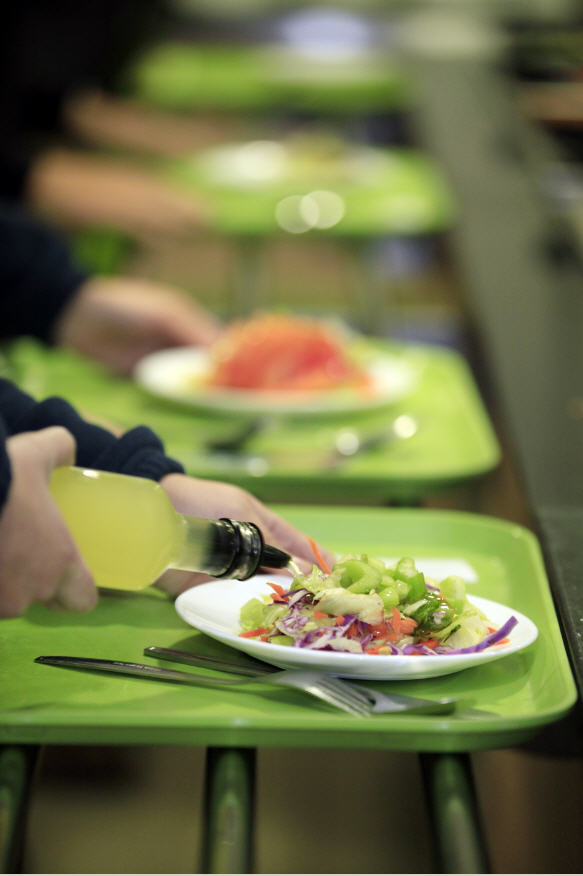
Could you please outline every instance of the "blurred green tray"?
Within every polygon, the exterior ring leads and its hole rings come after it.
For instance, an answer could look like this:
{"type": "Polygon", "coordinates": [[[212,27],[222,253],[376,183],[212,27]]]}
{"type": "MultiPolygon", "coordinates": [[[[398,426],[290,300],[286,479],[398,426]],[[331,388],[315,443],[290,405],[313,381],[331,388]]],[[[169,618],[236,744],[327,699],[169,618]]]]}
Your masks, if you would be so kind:
{"type": "Polygon", "coordinates": [[[530,532],[512,523],[465,513],[441,511],[283,506],[278,509],[286,518],[338,552],[364,552],[379,556],[412,555],[422,564],[424,558],[467,562],[477,577],[469,592],[503,603],[529,616],[539,628],[539,639],[524,651],[456,674],[428,680],[374,683],[379,689],[433,697],[452,695],[464,699],[459,711],[451,716],[382,715],[363,719],[336,712],[297,691],[269,689],[255,684],[242,690],[188,688],[146,680],[97,675],[34,664],[35,656],[53,654],[109,658],[142,662],[143,648],[149,645],[204,650],[207,654],[240,655],[199,633],[178,618],[171,601],[153,587],[141,593],[104,592],[95,611],[86,616],[54,613],[35,605],[24,618],[1,621],[1,672],[0,743],[83,744],[163,744],[229,746],[322,747],[457,752],[511,746],[530,739],[538,730],[564,716],[575,702],[576,693],[536,539],[530,532]]]}
{"type": "Polygon", "coordinates": [[[124,76],[124,86],[134,97],[157,107],[181,111],[209,109],[240,112],[268,110],[272,112],[314,111],[325,114],[369,113],[410,107],[412,99],[412,85],[401,64],[396,62],[387,51],[372,51],[331,61],[309,57],[278,46],[252,46],[167,42],[148,50],[124,76]]]}
{"type": "MultiPolygon", "coordinates": [[[[227,174],[242,161],[245,149],[253,148],[254,144],[231,144],[202,151],[191,156],[161,165],[160,173],[181,191],[205,200],[208,206],[210,229],[223,234],[260,236],[288,232],[363,238],[388,235],[405,236],[441,233],[452,226],[457,216],[455,201],[450,188],[438,165],[424,153],[412,149],[398,148],[385,149],[368,147],[361,152],[352,153],[347,146],[344,156],[348,166],[337,165],[337,175],[330,169],[340,156],[342,145],[337,143],[338,154],[325,156],[326,138],[313,137],[313,148],[316,158],[313,167],[271,180],[267,177],[233,183],[221,180],[221,173],[227,174]],[[313,212],[315,203],[315,225],[310,225],[309,211],[313,212]],[[300,199],[307,196],[316,201],[306,206],[300,199]],[[326,214],[326,209],[331,211],[331,219],[326,214]]],[[[269,156],[267,152],[263,166],[255,156],[252,170],[264,169],[269,156]]],[[[293,148],[291,141],[274,141],[274,145],[293,148]]]]}
{"type": "Polygon", "coordinates": [[[417,381],[409,395],[391,406],[362,414],[285,418],[248,442],[244,459],[209,454],[204,445],[209,440],[231,436],[244,422],[239,414],[212,413],[151,396],[130,381],[112,377],[90,362],[65,351],[49,350],[26,338],[4,349],[3,372],[36,398],[62,394],[83,413],[125,429],[144,423],[154,429],[164,441],[168,454],[180,460],[190,474],[229,481],[245,487],[265,501],[302,502],[343,502],[380,504],[395,500],[417,501],[435,491],[487,473],[499,463],[500,447],[468,365],[460,354],[435,346],[369,341],[372,347],[390,353],[411,367],[417,381]],[[320,462],[340,428],[352,427],[360,434],[374,433],[402,413],[415,416],[419,429],[414,437],[358,454],[333,470],[323,471],[320,462]],[[267,471],[252,461],[258,458],[270,462],[267,471]]]}

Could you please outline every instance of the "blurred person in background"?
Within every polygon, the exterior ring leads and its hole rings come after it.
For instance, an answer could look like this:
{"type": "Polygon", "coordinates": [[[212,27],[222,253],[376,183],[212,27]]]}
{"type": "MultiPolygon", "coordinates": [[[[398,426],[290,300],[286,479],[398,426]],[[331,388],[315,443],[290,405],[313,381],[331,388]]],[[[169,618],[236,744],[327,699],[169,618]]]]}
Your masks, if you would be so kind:
{"type": "Polygon", "coordinates": [[[169,13],[163,0],[21,0],[4,10],[0,39],[0,115],[3,130],[0,146],[0,198],[17,201],[65,227],[102,226],[147,240],[158,234],[185,236],[205,226],[206,207],[171,187],[134,159],[108,156],[86,148],[87,141],[158,154],[182,154],[210,136],[208,126],[167,114],[150,112],[115,98],[114,89],[119,77],[136,52],[165,31],[169,13]]]}
{"type": "Polygon", "coordinates": [[[137,362],[144,356],[159,349],[176,346],[209,346],[219,337],[221,326],[214,316],[190,296],[171,286],[138,278],[91,275],[75,265],[65,238],[21,209],[0,203],[0,340],[27,334],[46,342],[70,348],[99,362],[118,374],[129,375],[137,362]]]}
{"type": "MultiPolygon", "coordinates": [[[[297,557],[305,570],[311,568],[312,553],[305,536],[250,494],[234,485],[185,476],[182,464],[166,456],[161,440],[147,426],[138,426],[119,436],[85,419],[63,399],[55,397],[37,401],[6,379],[0,379],[0,618],[21,615],[33,601],[80,612],[92,609],[98,597],[92,578],[48,489],[52,469],[71,464],[158,480],[178,511],[211,519],[225,517],[256,522],[267,540],[297,557]]],[[[124,287],[124,279],[94,280],[75,267],[66,247],[53,231],[17,211],[0,209],[0,336],[4,339],[27,334],[47,343],[68,345],[125,374],[132,360],[161,343],[208,343],[217,330],[211,319],[182,302],[172,290],[166,290],[163,307],[150,306],[147,291],[134,300],[135,288],[124,287]]],[[[171,595],[210,578],[205,575],[169,570],[156,582],[171,595]]]]}

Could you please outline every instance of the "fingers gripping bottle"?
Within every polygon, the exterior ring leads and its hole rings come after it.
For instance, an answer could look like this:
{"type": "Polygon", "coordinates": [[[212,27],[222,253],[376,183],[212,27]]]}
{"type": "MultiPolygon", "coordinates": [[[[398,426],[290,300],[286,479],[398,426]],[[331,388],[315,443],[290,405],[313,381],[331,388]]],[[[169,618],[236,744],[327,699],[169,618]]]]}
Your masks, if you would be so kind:
{"type": "Polygon", "coordinates": [[[165,491],[158,483],[148,479],[74,467],[56,468],[51,477],[50,489],[78,547],[98,586],[126,590],[139,590],[151,584],[168,568],[209,573],[212,577],[244,579],[252,576],[261,565],[279,569],[286,566],[291,559],[288,554],[265,543],[261,532],[255,524],[228,519],[212,520],[177,513],[165,491]]]}

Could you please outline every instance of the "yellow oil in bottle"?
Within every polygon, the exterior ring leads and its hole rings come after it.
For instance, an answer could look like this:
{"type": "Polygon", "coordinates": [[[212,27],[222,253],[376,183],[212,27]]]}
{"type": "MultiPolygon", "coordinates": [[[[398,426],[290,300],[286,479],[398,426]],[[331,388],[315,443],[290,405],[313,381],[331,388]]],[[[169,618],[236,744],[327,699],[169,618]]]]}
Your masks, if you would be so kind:
{"type": "Polygon", "coordinates": [[[184,523],[161,486],[151,480],[71,467],[55,469],[51,478],[50,489],[80,551],[98,586],[128,590],[142,589],[150,584],[178,560],[184,541],[184,523]]]}
{"type": "Polygon", "coordinates": [[[51,492],[86,563],[99,587],[127,590],[137,590],[147,587],[169,568],[206,572],[215,577],[246,578],[255,573],[262,561],[270,567],[283,567],[291,559],[288,554],[264,543],[262,534],[255,524],[225,519],[211,520],[178,513],[163,488],[157,483],[148,479],[74,467],[64,467],[53,470],[50,483],[51,492]]]}

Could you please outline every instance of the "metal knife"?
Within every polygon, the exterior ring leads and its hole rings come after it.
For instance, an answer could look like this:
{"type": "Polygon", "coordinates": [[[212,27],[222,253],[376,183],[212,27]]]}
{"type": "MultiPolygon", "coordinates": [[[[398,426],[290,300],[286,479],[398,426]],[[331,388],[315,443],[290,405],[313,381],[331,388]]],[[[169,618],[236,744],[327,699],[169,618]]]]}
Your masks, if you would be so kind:
{"type": "Polygon", "coordinates": [[[207,678],[182,671],[142,664],[115,660],[66,656],[38,656],[33,662],[65,668],[116,674],[199,686],[210,686],[227,684],[230,682],[220,679],[207,678]]]}

